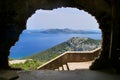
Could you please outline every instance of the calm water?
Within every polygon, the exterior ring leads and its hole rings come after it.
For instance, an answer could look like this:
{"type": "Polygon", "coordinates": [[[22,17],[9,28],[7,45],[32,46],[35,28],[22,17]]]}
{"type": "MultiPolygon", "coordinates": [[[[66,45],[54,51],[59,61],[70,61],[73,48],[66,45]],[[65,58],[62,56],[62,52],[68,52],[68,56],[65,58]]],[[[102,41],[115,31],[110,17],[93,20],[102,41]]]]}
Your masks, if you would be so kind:
{"type": "Polygon", "coordinates": [[[10,58],[22,58],[36,53],[47,49],[63,42],[66,41],[72,37],[87,37],[95,39],[101,39],[101,34],[46,34],[35,32],[24,31],[21,35],[19,40],[16,44],[16,45],[11,48],[10,52],[11,54],[10,53],[10,58]]]}

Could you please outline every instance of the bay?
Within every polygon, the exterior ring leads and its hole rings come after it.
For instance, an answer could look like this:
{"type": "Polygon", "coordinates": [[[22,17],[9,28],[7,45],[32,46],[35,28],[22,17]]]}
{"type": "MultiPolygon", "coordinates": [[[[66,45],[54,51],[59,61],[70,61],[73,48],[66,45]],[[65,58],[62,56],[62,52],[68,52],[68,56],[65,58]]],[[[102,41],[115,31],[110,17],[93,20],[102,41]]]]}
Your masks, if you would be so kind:
{"type": "Polygon", "coordinates": [[[94,39],[99,39],[100,41],[101,37],[101,34],[48,34],[37,32],[32,32],[28,30],[25,30],[20,36],[20,38],[18,42],[16,42],[15,46],[11,47],[10,52],[10,56],[8,57],[12,58],[16,58],[15,59],[19,58],[23,58],[34,54],[45,50],[50,48],[56,45],[66,41],[72,37],[88,37],[94,39]]]}

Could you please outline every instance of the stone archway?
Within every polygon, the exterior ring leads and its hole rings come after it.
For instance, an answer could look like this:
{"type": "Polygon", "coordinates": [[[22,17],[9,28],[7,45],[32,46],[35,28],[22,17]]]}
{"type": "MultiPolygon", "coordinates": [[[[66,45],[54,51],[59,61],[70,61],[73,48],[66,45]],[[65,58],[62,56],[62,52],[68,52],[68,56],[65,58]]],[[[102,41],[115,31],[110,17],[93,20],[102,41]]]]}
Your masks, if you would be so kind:
{"type": "Polygon", "coordinates": [[[95,17],[100,25],[100,28],[102,31],[103,38],[102,47],[101,55],[100,55],[99,59],[96,60],[90,68],[91,69],[99,69],[104,68],[109,66],[103,64],[109,64],[110,61],[109,60],[110,51],[112,52],[110,48],[110,44],[112,39],[111,35],[112,21],[112,0],[92,0],[94,1],[86,0],[23,0],[25,1],[17,0],[7,0],[5,1],[0,1],[0,23],[1,21],[0,27],[1,25],[0,34],[1,37],[0,42],[0,68],[4,68],[7,69],[9,68],[8,61],[9,51],[10,49],[15,43],[19,38],[20,33],[25,29],[26,22],[28,18],[29,17],[38,9],[42,9],[49,10],[60,7],[69,7],[81,9],[89,13],[95,17]]]}

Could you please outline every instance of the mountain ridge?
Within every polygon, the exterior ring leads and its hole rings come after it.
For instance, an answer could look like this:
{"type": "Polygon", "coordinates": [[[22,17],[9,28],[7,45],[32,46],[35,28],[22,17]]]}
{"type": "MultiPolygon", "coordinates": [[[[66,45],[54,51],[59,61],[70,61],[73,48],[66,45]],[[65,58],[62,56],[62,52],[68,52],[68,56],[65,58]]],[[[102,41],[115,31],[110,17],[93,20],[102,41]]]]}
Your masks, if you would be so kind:
{"type": "Polygon", "coordinates": [[[70,38],[72,39],[67,40],[67,41],[57,45],[49,49],[35,54],[28,57],[27,58],[33,59],[41,61],[47,61],[65,52],[66,51],[90,51],[95,49],[99,47],[100,47],[101,41],[100,40],[96,40],[89,38],[74,37],[70,38]]]}
{"type": "Polygon", "coordinates": [[[53,34],[53,33],[58,34],[58,33],[61,34],[101,34],[101,32],[97,30],[75,30],[67,28],[61,29],[55,28],[57,29],[53,29],[39,30],[28,30],[31,32],[36,33],[40,33],[53,34]]]}

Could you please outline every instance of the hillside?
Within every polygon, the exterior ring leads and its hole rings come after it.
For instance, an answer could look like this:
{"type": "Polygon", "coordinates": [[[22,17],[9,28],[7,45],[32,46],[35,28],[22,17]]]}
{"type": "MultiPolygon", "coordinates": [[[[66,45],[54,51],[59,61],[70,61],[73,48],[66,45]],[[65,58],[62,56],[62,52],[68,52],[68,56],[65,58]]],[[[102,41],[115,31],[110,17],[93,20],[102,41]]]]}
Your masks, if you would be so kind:
{"type": "Polygon", "coordinates": [[[54,33],[59,34],[57,33],[68,34],[100,34],[100,31],[96,31],[92,30],[88,31],[90,30],[75,30],[66,28],[64,29],[49,29],[42,31],[39,32],[44,33],[50,34],[54,33]]]}
{"type": "Polygon", "coordinates": [[[101,34],[101,31],[97,30],[75,30],[67,28],[63,29],[53,29],[39,30],[28,30],[24,32],[29,33],[39,33],[52,34],[101,34]]]}
{"type": "Polygon", "coordinates": [[[49,49],[42,52],[40,52],[34,55],[27,57],[28,58],[36,60],[45,61],[47,61],[65,52],[66,51],[90,51],[95,49],[96,48],[100,47],[101,41],[100,40],[96,40],[89,38],[83,38],[77,37],[73,37],[67,41],[57,45],[49,49]]]}

